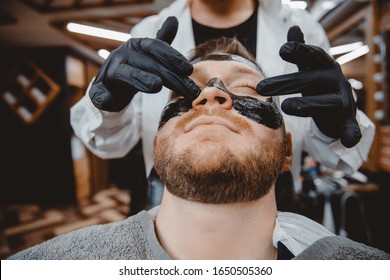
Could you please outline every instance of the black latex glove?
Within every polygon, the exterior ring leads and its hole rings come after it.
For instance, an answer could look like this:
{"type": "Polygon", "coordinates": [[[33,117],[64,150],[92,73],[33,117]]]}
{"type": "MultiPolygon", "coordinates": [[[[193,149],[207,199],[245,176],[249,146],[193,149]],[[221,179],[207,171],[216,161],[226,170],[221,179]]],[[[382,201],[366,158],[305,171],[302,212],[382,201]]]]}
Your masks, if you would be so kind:
{"type": "Polygon", "coordinates": [[[283,45],[280,50],[280,56],[285,60],[298,66],[299,72],[295,73],[271,77],[260,82],[257,86],[258,93],[264,96],[283,95],[298,93],[302,93],[302,97],[294,97],[284,100],[281,107],[286,114],[303,117],[312,117],[317,126],[321,132],[328,136],[336,139],[340,139],[342,144],[348,148],[352,147],[358,143],[361,137],[361,132],[358,124],[356,120],[356,106],[350,84],[343,74],[339,64],[322,49],[316,46],[304,44],[303,34],[298,26],[292,26],[288,32],[288,42],[283,45]]]}
{"type": "Polygon", "coordinates": [[[118,112],[128,105],[136,93],[139,91],[150,93],[156,93],[160,91],[163,85],[174,91],[178,94],[190,98],[195,98],[199,90],[195,83],[187,77],[194,71],[191,63],[180,53],[169,45],[177,34],[178,22],[175,17],[169,17],[158,32],[156,39],[146,38],[132,38],[111,53],[101,67],[90,89],[89,94],[94,105],[98,108],[105,111],[118,112]]]}

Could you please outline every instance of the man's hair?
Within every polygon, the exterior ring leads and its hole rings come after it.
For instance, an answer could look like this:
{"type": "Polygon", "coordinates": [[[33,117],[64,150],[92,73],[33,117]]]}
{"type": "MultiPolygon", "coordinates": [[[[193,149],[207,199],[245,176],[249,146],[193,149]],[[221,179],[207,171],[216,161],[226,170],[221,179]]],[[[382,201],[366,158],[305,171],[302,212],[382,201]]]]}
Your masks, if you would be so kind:
{"type": "Polygon", "coordinates": [[[194,61],[194,60],[214,54],[231,54],[240,56],[248,60],[254,64],[265,78],[266,76],[263,70],[256,60],[256,59],[241,43],[237,38],[220,37],[215,39],[209,40],[199,45],[194,49],[189,57],[189,61],[194,61]]]}
{"type": "Polygon", "coordinates": [[[219,53],[235,54],[245,58],[249,60],[255,64],[258,65],[258,64],[252,54],[235,38],[220,37],[220,38],[209,40],[197,46],[190,55],[189,60],[192,61],[198,58],[206,56],[210,54],[219,53]]]}

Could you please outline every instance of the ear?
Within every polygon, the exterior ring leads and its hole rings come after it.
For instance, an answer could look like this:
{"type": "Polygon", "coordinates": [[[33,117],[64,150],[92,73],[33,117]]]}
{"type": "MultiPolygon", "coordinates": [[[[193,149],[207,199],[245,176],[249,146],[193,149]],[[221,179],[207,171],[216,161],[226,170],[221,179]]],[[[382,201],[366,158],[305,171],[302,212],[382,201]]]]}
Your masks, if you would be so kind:
{"type": "Polygon", "coordinates": [[[292,163],[292,138],[291,133],[288,132],[286,135],[286,144],[285,142],[286,148],[286,153],[283,166],[283,172],[289,171],[292,163]]]}

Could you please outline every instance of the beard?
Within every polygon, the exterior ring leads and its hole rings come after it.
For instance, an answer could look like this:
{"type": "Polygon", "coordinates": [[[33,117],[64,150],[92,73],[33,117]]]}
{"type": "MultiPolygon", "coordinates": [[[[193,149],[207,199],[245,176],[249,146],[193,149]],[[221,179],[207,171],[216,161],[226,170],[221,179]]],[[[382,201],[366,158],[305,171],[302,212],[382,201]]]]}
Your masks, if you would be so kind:
{"type": "MultiPolygon", "coordinates": [[[[175,140],[177,136],[174,132],[167,136],[158,135],[155,141],[154,158],[155,168],[165,186],[170,193],[182,199],[207,204],[223,204],[254,201],[259,199],[269,193],[277,177],[282,169],[286,153],[285,136],[281,141],[269,140],[259,137],[255,137],[240,154],[227,145],[222,144],[218,141],[200,137],[196,138],[193,145],[189,145],[180,150],[175,149],[175,140]]],[[[249,129],[248,123],[241,123],[241,128],[249,129]]],[[[187,120],[181,120],[182,125],[178,122],[177,127],[184,125],[187,120]]],[[[244,122],[242,119],[237,122],[244,122]]]]}

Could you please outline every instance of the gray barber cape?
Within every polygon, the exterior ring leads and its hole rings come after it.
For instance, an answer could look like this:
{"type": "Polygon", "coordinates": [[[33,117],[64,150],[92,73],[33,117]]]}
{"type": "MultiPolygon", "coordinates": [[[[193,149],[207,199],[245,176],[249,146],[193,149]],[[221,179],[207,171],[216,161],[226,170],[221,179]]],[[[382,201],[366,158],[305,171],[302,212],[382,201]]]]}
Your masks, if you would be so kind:
{"type": "MultiPolygon", "coordinates": [[[[62,235],[56,237],[43,243],[22,251],[10,257],[10,260],[22,259],[27,260],[133,260],[166,260],[171,258],[160,245],[155,232],[154,221],[159,208],[155,208],[147,212],[143,211],[122,221],[101,225],[91,226],[62,235]]],[[[303,216],[294,213],[278,212],[276,219],[276,223],[273,236],[273,243],[275,248],[280,241],[298,259],[364,259],[369,258],[373,259],[390,258],[387,254],[378,250],[344,238],[340,239],[328,231],[321,225],[303,216]]]]}
{"type": "Polygon", "coordinates": [[[293,259],[300,260],[390,260],[390,254],[364,244],[356,242],[344,237],[340,236],[329,236],[331,237],[326,237],[319,240],[307,248],[300,254],[293,259]]]}

